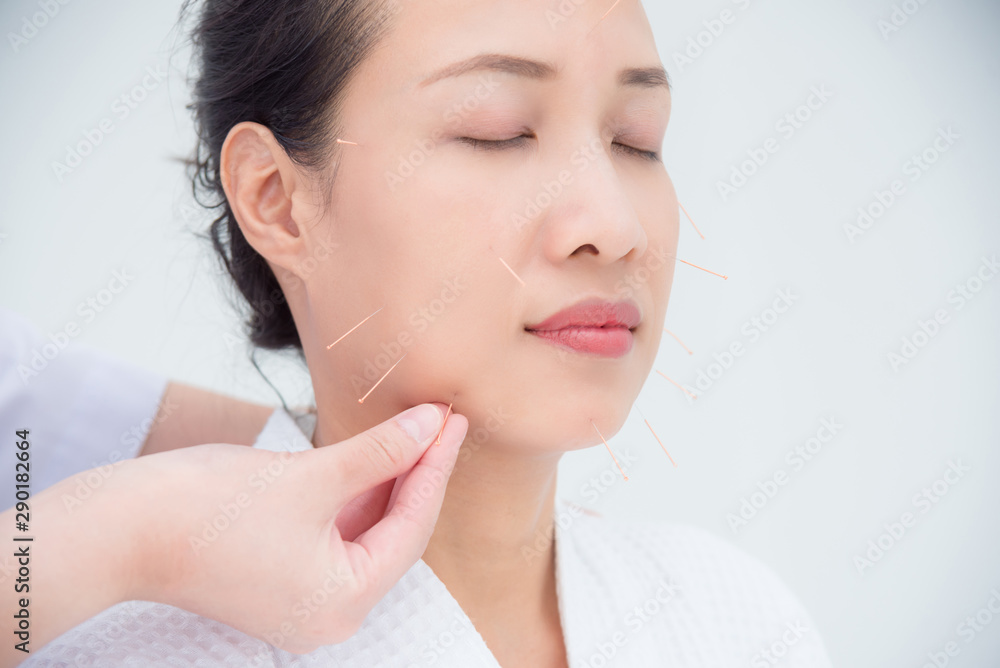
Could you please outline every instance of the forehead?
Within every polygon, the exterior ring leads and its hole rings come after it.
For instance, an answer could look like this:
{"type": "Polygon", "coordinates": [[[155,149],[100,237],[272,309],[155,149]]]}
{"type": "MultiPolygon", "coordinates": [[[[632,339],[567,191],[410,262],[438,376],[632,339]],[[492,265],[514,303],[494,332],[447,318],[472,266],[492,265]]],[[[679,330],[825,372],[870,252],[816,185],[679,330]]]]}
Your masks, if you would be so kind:
{"type": "Polygon", "coordinates": [[[480,54],[505,54],[553,65],[557,75],[547,80],[601,82],[615,83],[621,68],[659,66],[660,60],[645,12],[640,0],[459,0],[390,0],[391,26],[380,49],[373,56],[370,65],[376,69],[380,78],[395,89],[411,93],[420,92],[429,78],[454,64],[480,54]]]}

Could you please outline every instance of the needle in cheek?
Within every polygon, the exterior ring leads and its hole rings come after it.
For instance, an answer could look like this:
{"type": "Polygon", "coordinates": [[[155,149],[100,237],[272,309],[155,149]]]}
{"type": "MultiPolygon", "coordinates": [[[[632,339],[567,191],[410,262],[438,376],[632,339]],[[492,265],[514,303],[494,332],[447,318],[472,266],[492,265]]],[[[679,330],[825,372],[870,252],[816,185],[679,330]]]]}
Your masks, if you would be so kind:
{"type": "Polygon", "coordinates": [[[370,315],[364,319],[335,341],[327,346],[328,350],[338,343],[344,338],[359,327],[365,322],[376,314],[384,308],[384,306],[370,315]]]}
{"type": "Polygon", "coordinates": [[[670,255],[676,260],[683,263],[701,270],[706,272],[720,277],[727,281],[728,276],[724,275],[718,273],[704,268],[692,263],[680,259],[675,256],[677,255],[670,255]]]}
{"type": "Polygon", "coordinates": [[[358,400],[359,402],[363,404],[363,402],[371,393],[391,372],[402,360],[406,355],[405,353],[393,366],[389,368],[386,372],[375,384],[363,397],[358,400]]]}
{"type": "Polygon", "coordinates": [[[337,140],[336,138],[336,143],[343,144],[358,146],[359,144],[349,141],[338,138],[337,140]]]}
{"type": "Polygon", "coordinates": [[[628,478],[611,449],[607,442],[602,435],[595,424],[591,418],[590,422],[606,447],[614,462],[619,469],[625,481],[628,481],[628,478]]]}
{"type": "Polygon", "coordinates": [[[690,356],[694,352],[688,348],[677,336],[668,330],[664,328],[663,331],[669,334],[687,351],[690,356]]]}
{"type": "Polygon", "coordinates": [[[526,285],[525,283],[503,259],[498,256],[498,258],[512,275],[520,282],[522,286],[526,285]]]}
{"type": "Polygon", "coordinates": [[[700,231],[689,214],[679,201],[678,204],[685,215],[691,223],[695,230],[704,241],[705,237],[700,231]]]}
{"type": "Polygon", "coordinates": [[[658,370],[655,371],[658,373],[670,382],[683,391],[689,396],[693,399],[697,399],[697,396],[689,391],[685,388],[658,370]]]}

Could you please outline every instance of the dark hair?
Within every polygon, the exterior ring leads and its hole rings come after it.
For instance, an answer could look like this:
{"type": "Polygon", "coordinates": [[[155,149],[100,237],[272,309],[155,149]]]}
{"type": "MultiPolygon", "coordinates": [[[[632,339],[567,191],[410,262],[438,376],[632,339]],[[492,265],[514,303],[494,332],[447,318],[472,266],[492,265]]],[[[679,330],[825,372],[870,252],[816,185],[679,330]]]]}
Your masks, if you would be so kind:
{"type": "MultiPolygon", "coordinates": [[[[339,145],[335,142],[345,90],[358,67],[386,34],[391,16],[398,12],[398,0],[206,0],[191,35],[196,73],[191,104],[198,140],[193,158],[187,159],[195,199],[207,209],[221,209],[208,231],[214,250],[249,306],[246,323],[250,340],[257,347],[277,350],[291,347],[301,351],[302,345],[284,294],[268,263],[246,242],[228,202],[221,183],[220,152],[230,128],[243,121],[256,122],[268,127],[289,157],[297,164],[319,173],[339,155],[339,145]],[[211,200],[208,204],[198,195],[207,194],[211,200]]],[[[181,24],[195,0],[185,0],[180,12],[181,24]]]]}

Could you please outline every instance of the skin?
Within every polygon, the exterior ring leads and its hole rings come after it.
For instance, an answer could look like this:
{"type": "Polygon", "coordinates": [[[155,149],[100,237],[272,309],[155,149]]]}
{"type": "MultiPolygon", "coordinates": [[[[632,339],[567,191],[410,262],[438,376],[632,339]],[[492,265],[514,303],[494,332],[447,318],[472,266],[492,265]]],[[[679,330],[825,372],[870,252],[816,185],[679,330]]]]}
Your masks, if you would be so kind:
{"type": "MultiPolygon", "coordinates": [[[[469,420],[468,434],[449,482],[438,522],[423,557],[467,613],[502,666],[567,666],[554,579],[554,544],[539,559],[525,560],[520,550],[552,531],[557,465],[564,452],[602,444],[591,421],[607,439],[620,429],[652,367],[659,345],[673,274],[679,222],[676,194],[663,163],[631,153],[620,145],[659,152],[669,119],[670,97],[667,87],[618,86],[618,72],[625,68],[662,66],[642,4],[624,0],[603,18],[609,3],[584,2],[569,18],[552,28],[545,11],[557,11],[558,2],[443,0],[436,2],[402,2],[386,40],[362,65],[347,91],[337,135],[358,145],[342,145],[324,174],[309,173],[289,160],[266,128],[249,122],[232,127],[222,152],[223,184],[241,229],[253,247],[267,259],[287,296],[312,377],[318,412],[315,446],[338,442],[420,402],[441,401],[469,420]],[[553,346],[524,330],[561,309],[587,297],[634,300],[643,315],[630,352],[619,359],[587,355],[553,346]],[[554,64],[557,74],[537,80],[507,72],[476,71],[421,87],[420,83],[443,67],[483,53],[502,53],[554,64]],[[519,227],[511,221],[565,169],[573,179],[534,219],[519,227]],[[433,146],[400,183],[386,179],[427,139],[433,146]],[[523,144],[496,151],[473,146],[460,138],[504,140],[524,134],[523,144]],[[500,84],[470,112],[447,113],[484,92],[482,77],[500,84]],[[645,281],[620,292],[625,280],[655,266],[645,281]],[[381,307],[378,313],[328,351],[327,346],[381,307]],[[361,405],[359,399],[400,359],[398,365],[361,405]],[[461,285],[458,296],[445,304],[447,280],[461,285]],[[502,258],[525,284],[514,278],[498,259],[502,258]],[[669,255],[666,262],[656,262],[652,252],[669,255]],[[573,159],[587,154],[584,170],[573,159]]],[[[393,488],[391,480],[354,500],[373,517],[380,517],[393,488]]],[[[345,539],[360,527],[338,518],[345,539]]]]}
{"type": "MultiPolygon", "coordinates": [[[[443,426],[446,406],[430,405],[431,416],[424,436],[417,437],[416,426],[391,419],[333,447],[280,454],[229,443],[182,447],[81,472],[31,496],[27,509],[15,507],[0,514],[12,550],[0,566],[5,595],[0,596],[0,617],[17,621],[28,610],[26,635],[17,638],[31,652],[104,609],[126,600],[156,601],[189,610],[296,653],[307,653],[322,645],[341,642],[354,634],[370,611],[421,555],[432,531],[468,423],[460,415],[443,426]],[[365,490],[396,479],[388,512],[351,542],[331,528],[337,517],[352,517],[343,508],[365,490]],[[32,542],[16,543],[15,521],[30,521],[32,542]],[[326,602],[310,606],[305,618],[292,612],[323,590],[326,602]],[[440,432],[441,445],[432,445],[440,432]]],[[[15,666],[29,656],[12,642],[0,646],[0,667],[15,666]]],[[[397,417],[413,421],[412,412],[397,417]]]]}
{"type": "Polygon", "coordinates": [[[226,443],[244,445],[252,445],[273,411],[273,407],[246,402],[182,383],[168,382],[155,417],[139,455],[147,455],[207,443],[226,443]]]}

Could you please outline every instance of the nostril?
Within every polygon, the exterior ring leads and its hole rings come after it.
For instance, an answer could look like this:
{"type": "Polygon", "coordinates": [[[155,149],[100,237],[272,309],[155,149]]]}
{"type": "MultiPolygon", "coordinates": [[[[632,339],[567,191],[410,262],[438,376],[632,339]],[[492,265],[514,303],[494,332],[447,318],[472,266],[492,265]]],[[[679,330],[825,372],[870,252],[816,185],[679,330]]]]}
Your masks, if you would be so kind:
{"type": "Polygon", "coordinates": [[[599,254],[598,249],[592,244],[589,243],[582,246],[575,251],[574,250],[573,256],[583,251],[589,252],[595,255],[599,254]]]}

